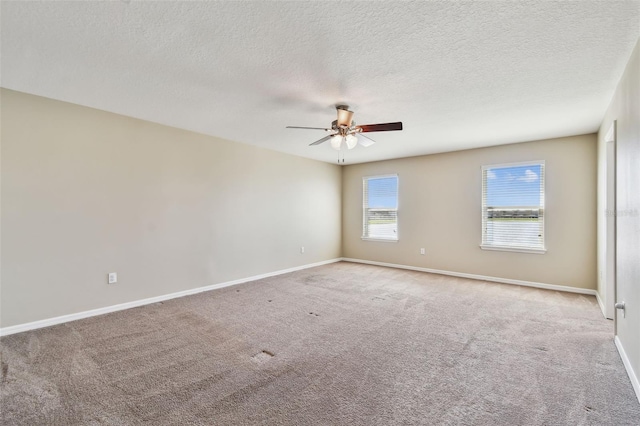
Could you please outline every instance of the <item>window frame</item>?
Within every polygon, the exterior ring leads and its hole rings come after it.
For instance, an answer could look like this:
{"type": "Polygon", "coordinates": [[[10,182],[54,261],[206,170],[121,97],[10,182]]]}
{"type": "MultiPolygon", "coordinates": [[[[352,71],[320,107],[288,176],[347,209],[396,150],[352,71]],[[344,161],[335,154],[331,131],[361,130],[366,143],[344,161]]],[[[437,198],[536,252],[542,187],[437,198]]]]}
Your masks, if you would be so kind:
{"type": "Polygon", "coordinates": [[[505,163],[486,165],[481,166],[481,241],[480,248],[484,250],[514,252],[536,254],[545,254],[547,250],[546,247],[546,237],[545,233],[546,223],[546,165],[545,160],[530,161],[505,163]],[[540,166],[542,171],[541,188],[542,193],[540,210],[542,211],[542,248],[509,246],[503,245],[487,244],[485,240],[486,238],[486,224],[487,218],[485,213],[486,205],[486,201],[485,197],[486,191],[486,171],[491,169],[515,167],[521,167],[523,166],[540,166]]]}
{"type": "Polygon", "coordinates": [[[399,201],[399,175],[396,173],[391,173],[389,174],[363,176],[362,181],[362,225],[361,229],[362,233],[361,239],[364,241],[384,242],[397,243],[399,240],[399,215],[398,217],[400,204],[399,201]],[[368,180],[372,179],[391,178],[391,177],[396,178],[396,231],[395,238],[373,237],[366,235],[365,234],[367,219],[367,215],[366,213],[368,208],[365,204],[366,197],[365,196],[365,187],[368,193],[368,180]]]}

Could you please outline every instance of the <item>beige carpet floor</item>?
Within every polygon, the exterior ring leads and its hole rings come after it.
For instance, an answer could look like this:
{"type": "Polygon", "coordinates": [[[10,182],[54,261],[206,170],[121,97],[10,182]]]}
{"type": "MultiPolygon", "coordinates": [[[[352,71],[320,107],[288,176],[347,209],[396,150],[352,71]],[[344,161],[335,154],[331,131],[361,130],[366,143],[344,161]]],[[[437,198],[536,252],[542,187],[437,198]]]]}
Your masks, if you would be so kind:
{"type": "Polygon", "coordinates": [[[3,425],[394,425],[640,425],[640,407],[613,342],[613,322],[604,320],[593,297],[342,262],[147,306],[1,338],[1,419],[3,425]]]}

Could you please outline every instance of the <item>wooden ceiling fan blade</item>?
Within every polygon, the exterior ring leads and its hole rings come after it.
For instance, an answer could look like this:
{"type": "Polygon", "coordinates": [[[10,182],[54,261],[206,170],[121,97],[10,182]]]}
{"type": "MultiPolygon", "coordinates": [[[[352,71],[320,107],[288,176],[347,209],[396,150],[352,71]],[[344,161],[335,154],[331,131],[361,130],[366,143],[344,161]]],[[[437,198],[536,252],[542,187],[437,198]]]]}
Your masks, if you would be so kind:
{"type": "Polygon", "coordinates": [[[374,144],[375,142],[374,140],[362,134],[357,134],[358,138],[358,143],[364,147],[368,147],[374,144]]]}
{"type": "Polygon", "coordinates": [[[403,128],[402,122],[394,122],[390,123],[371,124],[363,125],[356,126],[361,129],[361,132],[372,132],[391,131],[402,130],[403,128]]]}
{"type": "Polygon", "coordinates": [[[318,145],[330,139],[330,138],[335,135],[328,135],[310,144],[309,145],[309,146],[318,145]]]}
{"type": "Polygon", "coordinates": [[[331,131],[331,129],[325,128],[310,127],[292,126],[286,126],[286,128],[295,129],[309,129],[318,130],[331,131]]]}

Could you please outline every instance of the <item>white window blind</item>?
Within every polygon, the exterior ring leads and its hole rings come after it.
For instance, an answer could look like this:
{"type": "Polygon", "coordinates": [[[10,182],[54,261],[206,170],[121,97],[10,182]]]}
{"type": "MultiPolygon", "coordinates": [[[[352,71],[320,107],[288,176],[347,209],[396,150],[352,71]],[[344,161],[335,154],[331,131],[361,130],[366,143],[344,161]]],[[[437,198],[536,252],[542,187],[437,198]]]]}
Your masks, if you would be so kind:
{"type": "Polygon", "coordinates": [[[545,249],[544,242],[544,160],[538,162],[482,166],[482,248],[487,249],[522,251],[544,253],[545,249]]]}
{"type": "Polygon", "coordinates": [[[363,239],[370,239],[398,241],[397,224],[398,200],[398,175],[384,175],[384,176],[363,177],[363,239]]]}

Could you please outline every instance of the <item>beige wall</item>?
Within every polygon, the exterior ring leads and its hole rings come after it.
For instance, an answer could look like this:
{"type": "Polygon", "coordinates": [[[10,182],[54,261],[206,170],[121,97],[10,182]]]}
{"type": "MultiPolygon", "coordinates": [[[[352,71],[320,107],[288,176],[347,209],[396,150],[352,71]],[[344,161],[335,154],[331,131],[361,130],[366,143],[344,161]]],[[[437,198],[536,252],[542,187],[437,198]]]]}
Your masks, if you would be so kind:
{"type": "Polygon", "coordinates": [[[3,89],[2,93],[2,194],[1,323],[4,327],[185,290],[339,257],[341,246],[341,167],[231,142],[105,112],[3,89]],[[107,286],[107,273],[117,271],[120,282],[107,286]]]}
{"type": "Polygon", "coordinates": [[[401,159],[346,166],[343,172],[343,257],[352,258],[463,273],[590,289],[596,289],[596,134],[401,159]],[[482,250],[479,246],[481,239],[481,165],[545,160],[546,188],[545,238],[547,251],[544,255],[482,250]],[[362,176],[399,173],[398,243],[365,241],[361,240],[362,218],[362,176]],[[426,248],[426,256],[419,255],[420,248],[426,248]]]}
{"type": "MultiPolygon", "coordinates": [[[[599,179],[602,182],[605,168],[603,152],[604,138],[612,122],[617,120],[616,181],[616,285],[616,301],[624,301],[627,307],[625,317],[617,313],[616,318],[616,332],[634,370],[636,377],[636,385],[640,371],[640,38],[634,50],[601,125],[599,135],[600,148],[599,169],[603,171],[599,179]]],[[[635,389],[640,400],[640,388],[635,389]]],[[[602,239],[599,244],[605,244],[602,239]]]]}
{"type": "Polygon", "coordinates": [[[596,288],[595,207],[596,136],[590,135],[340,167],[223,140],[87,108],[2,89],[2,244],[1,323],[4,327],[209,285],[343,256],[455,272],[586,288],[596,288]],[[481,165],[545,159],[546,163],[546,255],[480,250],[481,165]],[[399,243],[361,241],[361,177],[396,172],[400,178],[399,243]],[[118,271],[119,283],[106,285],[106,273],[118,271]],[[425,257],[418,254],[421,247],[427,248],[425,257]]]}

